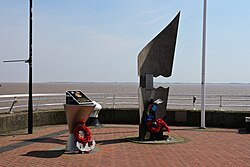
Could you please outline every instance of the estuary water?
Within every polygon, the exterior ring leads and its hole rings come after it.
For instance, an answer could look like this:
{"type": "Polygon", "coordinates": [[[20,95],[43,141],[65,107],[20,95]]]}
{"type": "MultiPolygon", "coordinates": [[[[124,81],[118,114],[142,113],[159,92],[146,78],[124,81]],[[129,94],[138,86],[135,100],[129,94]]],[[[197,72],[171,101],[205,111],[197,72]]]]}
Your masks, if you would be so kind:
{"type": "MultiPolygon", "coordinates": [[[[224,110],[239,110],[250,111],[250,84],[234,83],[224,83],[222,84],[214,83],[212,84],[206,84],[206,91],[207,97],[206,103],[208,109],[224,110]]],[[[89,94],[93,93],[96,94],[110,94],[110,96],[138,96],[138,83],[98,83],[94,82],[72,83],[65,83],[60,82],[60,83],[51,82],[49,83],[33,83],[33,94],[48,93],[56,93],[65,94],[66,91],[71,90],[80,90],[84,93],[89,94]]],[[[157,83],[153,86],[157,88],[158,86],[169,87],[170,89],[168,101],[168,108],[185,109],[200,109],[200,102],[201,86],[200,84],[182,83],[157,83]],[[193,103],[194,96],[196,99],[195,103],[193,103]]],[[[28,94],[28,83],[0,83],[0,95],[27,94],[28,94]]],[[[135,98],[132,103],[139,102],[135,98]]],[[[95,96],[90,98],[95,99],[95,96]]],[[[137,104],[132,107],[138,106],[137,104]]]]}
{"type": "MultiPolygon", "coordinates": [[[[134,93],[138,93],[138,83],[97,83],[93,82],[93,83],[89,82],[79,83],[56,83],[50,82],[52,83],[33,83],[33,93],[64,93],[68,90],[81,90],[87,93],[129,93],[127,94],[134,93]]],[[[239,84],[233,83],[219,84],[206,84],[206,94],[241,95],[250,95],[250,84],[239,84]]],[[[170,87],[170,94],[193,94],[195,95],[200,94],[201,87],[200,84],[178,83],[156,83],[154,87],[162,86],[165,87],[170,87]]],[[[24,94],[28,93],[28,83],[1,83],[0,90],[0,95],[13,94],[24,94]]]]}

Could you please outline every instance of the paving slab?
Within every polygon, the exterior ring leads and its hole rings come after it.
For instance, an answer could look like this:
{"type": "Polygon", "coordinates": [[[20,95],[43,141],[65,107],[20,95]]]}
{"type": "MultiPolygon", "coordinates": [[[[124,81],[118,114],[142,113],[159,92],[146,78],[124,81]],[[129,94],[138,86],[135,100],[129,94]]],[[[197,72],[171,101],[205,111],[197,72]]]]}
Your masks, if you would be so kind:
{"type": "Polygon", "coordinates": [[[184,138],[185,142],[170,144],[141,144],[130,142],[125,138],[138,135],[138,125],[105,125],[101,128],[91,128],[92,137],[97,143],[96,147],[90,154],[65,154],[64,149],[66,145],[68,133],[68,129],[67,125],[54,125],[34,128],[34,133],[28,135],[26,131],[19,131],[6,134],[0,134],[0,167],[15,166],[39,166],[43,167],[50,166],[84,166],[121,167],[170,166],[176,167],[191,166],[233,166],[250,167],[250,134],[242,134],[238,133],[238,129],[229,129],[213,128],[201,129],[194,127],[171,127],[170,135],[184,138]]]}

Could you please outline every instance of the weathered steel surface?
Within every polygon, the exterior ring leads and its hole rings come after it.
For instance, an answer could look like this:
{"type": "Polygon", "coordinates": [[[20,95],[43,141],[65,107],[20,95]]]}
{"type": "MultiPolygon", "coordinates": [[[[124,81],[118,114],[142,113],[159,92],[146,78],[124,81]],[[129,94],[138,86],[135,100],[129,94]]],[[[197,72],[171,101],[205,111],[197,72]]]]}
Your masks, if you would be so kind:
{"type": "Polygon", "coordinates": [[[180,12],[179,12],[169,25],[166,27],[151,41],[142,49],[138,56],[138,75],[140,76],[144,76],[147,74],[153,74],[154,77],[161,75],[165,77],[170,77],[172,73],[172,69],[175,49],[177,36],[178,26],[179,22],[180,12]]]}
{"type": "Polygon", "coordinates": [[[141,140],[143,140],[146,132],[146,128],[144,124],[144,115],[147,108],[147,102],[151,99],[155,100],[159,99],[163,100],[163,104],[159,105],[157,111],[156,118],[164,118],[166,114],[166,109],[168,96],[169,88],[158,87],[156,90],[153,86],[153,77],[157,77],[161,75],[165,77],[170,77],[172,74],[172,70],[176,43],[178,27],[179,21],[180,11],[176,16],[170,23],[167,27],[166,27],[152,40],[142,49],[138,56],[138,76],[140,77],[139,98],[140,125],[139,132],[139,136],[141,140]]]}

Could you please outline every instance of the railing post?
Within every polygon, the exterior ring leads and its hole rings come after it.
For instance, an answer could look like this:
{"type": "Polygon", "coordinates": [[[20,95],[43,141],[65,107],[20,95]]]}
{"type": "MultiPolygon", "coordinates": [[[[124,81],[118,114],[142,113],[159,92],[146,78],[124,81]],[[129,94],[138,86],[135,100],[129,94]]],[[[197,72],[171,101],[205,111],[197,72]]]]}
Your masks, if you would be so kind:
{"type": "Polygon", "coordinates": [[[222,96],[220,96],[220,106],[219,104],[220,108],[220,111],[222,111],[222,96]]]}
{"type": "Polygon", "coordinates": [[[17,102],[16,98],[15,96],[11,106],[9,110],[9,113],[13,114],[11,113],[13,113],[12,110],[14,106],[18,101],[17,102]]]}
{"type": "Polygon", "coordinates": [[[40,97],[38,97],[38,98],[35,111],[37,111],[39,106],[40,97]]]}

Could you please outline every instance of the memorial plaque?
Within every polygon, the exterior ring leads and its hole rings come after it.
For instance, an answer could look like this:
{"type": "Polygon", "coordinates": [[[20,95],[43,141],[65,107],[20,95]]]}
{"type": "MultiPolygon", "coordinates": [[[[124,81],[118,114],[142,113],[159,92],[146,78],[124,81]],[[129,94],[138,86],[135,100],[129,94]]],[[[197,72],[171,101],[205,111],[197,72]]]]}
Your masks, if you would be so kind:
{"type": "Polygon", "coordinates": [[[93,104],[92,100],[91,100],[79,90],[74,90],[72,91],[66,91],[66,104],[82,105],[86,105],[93,104]]]}

